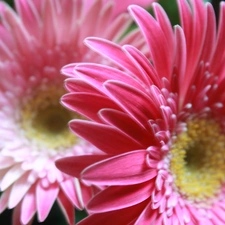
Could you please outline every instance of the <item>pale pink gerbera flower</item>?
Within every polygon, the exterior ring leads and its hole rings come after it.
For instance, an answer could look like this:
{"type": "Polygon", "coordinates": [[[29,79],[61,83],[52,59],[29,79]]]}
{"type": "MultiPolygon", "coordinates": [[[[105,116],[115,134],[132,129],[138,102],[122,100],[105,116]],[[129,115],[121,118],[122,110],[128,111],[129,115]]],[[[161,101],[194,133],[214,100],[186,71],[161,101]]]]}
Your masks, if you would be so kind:
{"type": "Polygon", "coordinates": [[[62,100],[67,107],[87,117],[93,121],[86,121],[79,119],[71,121],[70,126],[73,131],[103,151],[106,155],[68,157],[57,161],[57,166],[72,176],[80,173],[81,179],[88,185],[101,185],[107,187],[94,196],[87,206],[90,216],[78,224],[83,225],[97,225],[102,224],[115,225],[220,225],[225,224],[225,98],[224,90],[225,80],[225,28],[225,4],[221,3],[219,24],[217,29],[213,10],[211,4],[205,4],[200,0],[187,1],[183,0],[178,0],[181,24],[172,28],[166,15],[162,8],[157,3],[153,6],[155,18],[143,9],[137,6],[130,6],[130,12],[140,27],[149,47],[151,57],[147,58],[136,47],[129,45],[119,46],[103,39],[93,38],[86,39],[86,44],[96,51],[109,58],[125,71],[120,71],[107,66],[87,63],[70,65],[64,68],[63,73],[75,76],[66,80],[66,85],[71,93],[64,96],[62,100]],[[94,102],[93,106],[86,110],[86,103],[94,102]],[[76,79],[83,79],[82,86],[76,79]],[[76,90],[71,89],[76,86],[76,90]]]}
{"type": "Polygon", "coordinates": [[[83,39],[88,36],[93,35],[124,43],[135,43],[141,48],[145,44],[138,31],[134,31],[121,40],[121,36],[127,29],[132,21],[127,14],[122,14],[117,17],[113,17],[113,1],[108,1],[104,3],[100,0],[96,0],[87,11],[81,0],[15,0],[17,14],[8,5],[1,1],[0,6],[0,75],[1,79],[0,86],[0,188],[3,193],[0,199],[0,214],[6,208],[15,208],[13,222],[15,224],[26,224],[31,221],[36,212],[39,221],[44,221],[48,214],[53,204],[57,200],[69,224],[74,224],[74,206],[81,210],[92,195],[90,188],[84,185],[77,179],[61,173],[54,165],[54,160],[61,157],[99,152],[96,148],[74,136],[68,131],[67,122],[77,115],[70,113],[59,104],[59,99],[64,92],[63,87],[63,77],[59,76],[59,71],[63,65],[76,61],[90,61],[99,62],[103,59],[83,45],[83,39]]]}

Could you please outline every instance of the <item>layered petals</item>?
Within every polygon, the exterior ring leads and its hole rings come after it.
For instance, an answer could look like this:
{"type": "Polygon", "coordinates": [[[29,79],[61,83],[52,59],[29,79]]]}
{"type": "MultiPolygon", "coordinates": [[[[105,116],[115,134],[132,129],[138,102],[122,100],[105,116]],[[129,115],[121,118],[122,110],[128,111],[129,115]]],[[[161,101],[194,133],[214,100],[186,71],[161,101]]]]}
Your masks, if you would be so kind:
{"type": "MultiPolygon", "coordinates": [[[[15,11],[3,1],[0,2],[0,76],[1,80],[0,85],[0,191],[2,191],[0,199],[0,214],[7,208],[14,209],[13,225],[31,224],[36,213],[39,222],[43,222],[50,212],[54,201],[58,203],[65,217],[68,224],[75,224],[74,207],[82,211],[92,196],[99,188],[85,185],[79,178],[75,178],[58,170],[55,165],[55,160],[69,156],[92,155],[97,152],[97,158],[86,162],[82,161],[71,175],[76,176],[87,166],[96,161],[106,159],[105,154],[101,149],[105,149],[108,139],[97,147],[79,138],[86,134],[85,129],[91,129],[95,133],[113,132],[113,136],[119,134],[118,143],[124,139],[124,144],[130,142],[138,148],[142,148],[142,144],[131,135],[126,135],[119,130],[103,123],[99,126],[91,123],[90,119],[97,123],[101,121],[98,113],[102,103],[108,108],[114,108],[121,112],[120,106],[112,101],[98,90],[97,85],[108,78],[100,79],[101,74],[97,74],[98,68],[96,68],[96,84],[92,85],[72,75],[65,85],[68,89],[80,91],[84,93],[68,95],[63,98],[71,111],[67,111],[59,104],[61,96],[65,93],[63,86],[64,77],[60,75],[61,68],[67,64],[71,64],[64,68],[64,72],[69,71],[78,62],[84,61],[91,63],[101,62],[107,65],[114,64],[91,50],[82,43],[87,36],[95,36],[115,41],[115,52],[121,44],[132,44],[136,47],[145,50],[146,45],[138,28],[129,33],[125,34],[133,21],[127,11],[127,5],[138,1],[119,1],[99,0],[89,1],[83,0],[79,1],[69,0],[14,0],[15,11]],[[72,118],[86,118],[85,128],[79,131],[79,136],[74,137],[67,124],[72,118]],[[88,102],[86,90],[90,90],[88,102]],[[85,102],[86,108],[79,107],[85,102]],[[77,110],[81,115],[71,112],[77,110]]],[[[116,154],[114,147],[119,148],[119,144],[106,149],[106,153],[116,154]]],[[[139,1],[142,6],[149,6],[153,0],[139,1]]],[[[77,130],[77,123],[71,122],[71,130],[77,130]]],[[[129,151],[129,147],[125,145],[119,149],[124,152],[129,151]]],[[[80,73],[87,73],[80,68],[80,73]]],[[[97,136],[90,136],[90,141],[97,136]]],[[[91,84],[94,79],[89,78],[91,84]]],[[[134,78],[133,82],[139,85],[134,78]]],[[[63,171],[68,172],[68,167],[63,171]]],[[[106,67],[102,74],[106,73],[106,67]]]]}
{"type": "Polygon", "coordinates": [[[130,152],[107,159],[108,160],[101,161],[86,168],[82,173],[82,179],[88,182],[98,185],[104,184],[105,185],[122,185],[137,184],[146,180],[150,180],[156,176],[156,168],[148,168],[146,165],[146,168],[142,166],[147,159],[147,154],[145,150],[141,150],[135,151],[130,152]]]}
{"type": "Polygon", "coordinates": [[[69,93],[62,98],[62,104],[83,116],[88,117],[90,121],[79,119],[72,120],[70,127],[74,133],[96,146],[104,153],[101,159],[97,153],[91,160],[91,156],[85,155],[77,157],[62,159],[56,163],[59,169],[78,177],[86,184],[104,186],[90,201],[87,206],[89,217],[81,221],[79,225],[97,224],[150,225],[148,224],[164,225],[201,225],[205,224],[218,225],[224,224],[224,183],[225,135],[224,116],[225,96],[223,92],[224,82],[224,53],[223,30],[225,4],[221,3],[218,30],[212,5],[199,0],[194,1],[177,0],[181,24],[172,27],[166,14],[159,4],[153,3],[154,17],[142,8],[136,5],[129,6],[129,12],[140,28],[148,48],[148,52],[126,43],[122,46],[108,40],[91,37],[85,40],[86,45],[100,55],[106,58],[108,64],[81,63],[65,66],[62,71],[67,76],[66,87],[69,93]],[[85,104],[89,97],[96,102],[96,107],[92,107],[87,110],[85,104]],[[80,161],[74,174],[67,164],[80,161]],[[73,98],[82,94],[82,99],[79,103],[73,98]]]}

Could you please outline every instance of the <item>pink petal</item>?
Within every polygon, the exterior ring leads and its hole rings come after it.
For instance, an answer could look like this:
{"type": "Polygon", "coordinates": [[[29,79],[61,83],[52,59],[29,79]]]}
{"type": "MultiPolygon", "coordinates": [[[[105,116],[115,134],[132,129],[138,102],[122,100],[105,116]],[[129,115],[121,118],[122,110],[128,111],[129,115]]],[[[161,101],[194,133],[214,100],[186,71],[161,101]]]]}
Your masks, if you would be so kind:
{"type": "Polygon", "coordinates": [[[124,209],[107,212],[103,213],[95,214],[91,215],[77,224],[78,225],[101,225],[99,224],[106,225],[121,225],[130,224],[130,222],[134,220],[134,218],[138,217],[146,205],[146,202],[144,202],[137,205],[130,207],[124,209]]]}
{"type": "Polygon", "coordinates": [[[59,203],[61,210],[62,210],[69,225],[73,225],[75,222],[74,208],[72,204],[68,199],[63,193],[63,192],[60,191],[58,196],[57,200],[59,203]]]}
{"type": "Polygon", "coordinates": [[[160,117],[159,110],[158,106],[155,101],[148,96],[147,97],[146,93],[140,91],[132,86],[126,84],[121,82],[113,81],[107,81],[105,84],[106,89],[108,90],[110,94],[120,106],[136,120],[141,126],[146,127],[147,127],[147,121],[151,119],[159,118],[160,117]]]}
{"type": "Polygon", "coordinates": [[[77,196],[76,190],[75,187],[75,183],[74,185],[75,181],[74,178],[72,179],[67,179],[61,182],[60,181],[60,185],[64,194],[77,208],[82,209],[82,207],[77,196]]]}
{"type": "Polygon", "coordinates": [[[1,190],[4,191],[6,189],[18,179],[23,175],[26,171],[25,171],[21,168],[21,164],[15,164],[14,166],[10,168],[8,172],[7,172],[3,178],[2,182],[1,183],[1,190]]]}
{"type": "Polygon", "coordinates": [[[61,72],[62,74],[66,76],[72,78],[70,77],[74,78],[74,72],[75,66],[78,64],[74,63],[72,63],[67,65],[66,65],[62,67],[61,72]]]}
{"type": "MultiPolygon", "coordinates": [[[[114,5],[113,17],[114,19],[117,15],[127,11],[127,7],[131,4],[137,4],[143,7],[150,7],[153,0],[122,0],[124,1],[119,0],[115,0],[113,1],[114,5]]],[[[91,5],[93,4],[94,0],[84,0],[84,7],[85,11],[88,11],[91,5]]],[[[109,2],[108,0],[103,0],[104,5],[105,4],[109,2]]]]}
{"type": "Polygon", "coordinates": [[[82,31],[79,36],[80,36],[78,42],[80,43],[88,36],[97,36],[95,35],[96,31],[96,25],[93,25],[93,21],[95,21],[95,23],[97,23],[96,19],[96,15],[102,7],[102,1],[94,1],[94,4],[93,4],[88,12],[84,18],[84,21],[81,21],[86,25],[82,27],[81,31],[82,31]]]}
{"type": "Polygon", "coordinates": [[[15,163],[13,157],[7,156],[0,156],[0,168],[1,170],[9,167],[15,163]]]}
{"type": "Polygon", "coordinates": [[[131,71],[134,75],[136,72],[135,66],[134,68],[132,65],[129,59],[126,55],[122,50],[119,45],[118,45],[107,40],[106,40],[99,38],[89,38],[85,39],[85,44],[89,46],[90,48],[108,58],[118,65],[118,66],[123,68],[123,69],[131,71]]]}
{"type": "Polygon", "coordinates": [[[78,156],[66,157],[56,160],[56,162],[55,163],[57,168],[63,172],[75,177],[80,177],[80,172],[88,166],[98,161],[105,159],[109,157],[108,155],[84,155],[82,156],[78,156]]]}
{"type": "Polygon", "coordinates": [[[5,25],[10,27],[10,31],[12,35],[11,37],[13,37],[16,45],[21,54],[26,54],[27,49],[30,49],[30,37],[27,31],[21,22],[22,21],[19,21],[17,16],[14,12],[10,7],[6,6],[4,12],[1,16],[3,16],[4,17],[7,24],[8,25],[5,25]]]}
{"type": "MultiPolygon", "coordinates": [[[[18,205],[18,207],[17,205],[13,211],[12,220],[12,225],[23,225],[23,222],[22,224],[20,216],[21,214],[21,204],[18,205]]],[[[32,225],[33,219],[33,218],[28,222],[27,221],[26,225],[32,225]]]]}
{"type": "Polygon", "coordinates": [[[39,15],[38,10],[33,1],[21,0],[15,0],[15,6],[19,15],[23,22],[23,23],[29,31],[31,33],[36,37],[40,35],[38,32],[40,30],[36,28],[38,27],[41,28],[41,20],[39,15]]]}
{"type": "Polygon", "coordinates": [[[21,200],[27,192],[31,186],[32,185],[28,180],[29,175],[30,175],[28,171],[26,174],[25,174],[13,184],[11,192],[9,199],[8,207],[10,208],[14,208],[21,200]],[[20,193],[19,195],[17,194],[20,193]]]}
{"type": "Polygon", "coordinates": [[[206,17],[206,10],[203,8],[205,7],[203,1],[194,1],[192,2],[193,12],[190,8],[190,6],[186,1],[182,0],[178,1],[178,5],[180,13],[181,19],[182,27],[184,31],[186,44],[187,54],[186,76],[184,76],[184,77],[183,83],[187,84],[181,89],[181,93],[182,97],[188,90],[190,82],[191,81],[197,66],[199,65],[199,59],[200,55],[203,45],[203,41],[205,38],[206,24],[205,22],[207,18],[206,17]]]}
{"type": "Polygon", "coordinates": [[[70,127],[72,131],[73,131],[79,136],[85,139],[89,142],[94,145],[101,150],[109,154],[115,154],[125,152],[134,149],[140,149],[141,147],[135,140],[130,138],[122,133],[122,132],[118,130],[113,127],[101,124],[88,121],[80,120],[74,120],[70,122],[70,127]]]}
{"type": "Polygon", "coordinates": [[[173,29],[171,25],[171,23],[163,7],[158,4],[153,3],[152,5],[153,5],[154,14],[163,32],[166,37],[168,44],[168,46],[172,49],[174,49],[174,42],[175,44],[173,29]]]}
{"type": "Polygon", "coordinates": [[[200,58],[205,62],[210,62],[211,60],[215,60],[211,57],[213,57],[213,53],[215,53],[211,50],[214,49],[214,46],[216,42],[216,20],[214,12],[214,10],[211,4],[207,4],[207,26],[205,38],[204,43],[202,50],[202,54],[200,58]]]}
{"type": "MultiPolygon", "coordinates": [[[[142,8],[137,6],[129,6],[129,10],[131,14],[142,31],[144,35],[150,49],[153,62],[160,77],[165,77],[169,78],[170,75],[172,70],[171,65],[172,65],[173,55],[173,49],[171,49],[167,40],[167,38],[164,33],[162,29],[152,16],[146,11],[142,8]],[[163,67],[162,64],[162,57],[163,59],[163,67]]],[[[166,29],[169,31],[170,27],[166,29]]]]}
{"type": "Polygon", "coordinates": [[[11,191],[11,187],[10,187],[4,191],[1,195],[0,200],[0,213],[1,213],[6,209],[8,205],[8,201],[11,191]]]}
{"type": "MultiPolygon", "coordinates": [[[[107,1],[106,4],[104,4],[101,6],[100,7],[102,11],[101,10],[101,15],[100,13],[96,22],[95,21],[96,25],[96,30],[95,35],[91,34],[94,36],[101,36],[108,27],[108,24],[112,21],[110,21],[112,18],[112,11],[114,6],[112,1],[107,1]]],[[[90,22],[90,26],[94,25],[93,24],[91,19],[90,22]]],[[[96,10],[94,14],[96,18],[96,10]]],[[[88,36],[92,36],[90,35],[85,35],[88,36]]],[[[84,23],[86,23],[85,20],[84,23]]],[[[98,9],[97,10],[98,12],[98,9]]]]}
{"type": "Polygon", "coordinates": [[[99,113],[100,116],[102,120],[106,122],[106,123],[114,126],[128,135],[140,143],[143,147],[144,149],[145,147],[147,148],[149,144],[149,139],[153,140],[152,141],[152,145],[154,142],[154,138],[152,134],[137,123],[125,113],[118,111],[114,109],[102,109],[99,113]]]}
{"type": "Polygon", "coordinates": [[[225,219],[224,216],[225,210],[224,206],[225,202],[223,201],[221,202],[217,205],[214,207],[213,207],[212,211],[215,215],[216,216],[221,220],[224,222],[222,223],[225,223],[225,219]]]}
{"type": "MultiPolygon", "coordinates": [[[[176,26],[175,29],[176,47],[176,53],[174,61],[177,71],[178,76],[179,75],[177,79],[178,79],[177,86],[173,88],[175,89],[173,90],[177,90],[177,92],[179,92],[182,86],[183,81],[184,79],[186,67],[187,53],[185,38],[183,31],[179,26],[176,26]]],[[[185,98],[181,96],[181,99],[185,98]]]]}
{"type": "Polygon", "coordinates": [[[98,185],[126,185],[135,184],[139,183],[144,182],[153,178],[157,175],[157,171],[154,169],[149,169],[146,163],[146,159],[148,152],[145,150],[137,150],[139,151],[134,151],[122,154],[96,163],[90,166],[82,172],[82,179],[93,184],[98,185]]]}
{"type": "Polygon", "coordinates": [[[67,80],[66,78],[65,85],[66,89],[70,92],[77,92],[92,93],[99,94],[101,93],[86,82],[84,82],[84,80],[77,78],[68,78],[67,80]]]}
{"type": "MultiPolygon", "coordinates": [[[[135,4],[139,5],[143,7],[149,7],[153,1],[154,0],[125,0],[121,1],[117,0],[113,2],[115,2],[115,7],[114,11],[115,15],[117,15],[122,12],[127,10],[127,7],[131,4],[135,4]]],[[[104,0],[105,2],[108,0],[104,0]]]]}
{"type": "Polygon", "coordinates": [[[59,190],[59,186],[57,183],[51,184],[50,183],[48,187],[43,187],[41,181],[37,184],[36,191],[37,209],[38,216],[38,220],[41,222],[43,222],[46,218],[48,215],[53,204],[57,197],[59,190]]]}
{"type": "Polygon", "coordinates": [[[116,104],[107,97],[99,95],[100,94],[82,93],[71,93],[73,94],[69,94],[65,95],[61,98],[62,102],[65,106],[71,110],[76,112],[92,120],[101,122],[97,114],[100,109],[103,108],[119,108],[116,104]]]}
{"type": "Polygon", "coordinates": [[[153,224],[155,224],[155,220],[157,216],[158,215],[159,215],[157,211],[156,210],[152,210],[151,205],[152,205],[151,201],[142,212],[137,220],[136,219],[135,225],[148,225],[152,223],[153,224]]]}
{"type": "Polygon", "coordinates": [[[57,19],[56,10],[53,2],[51,1],[45,1],[43,5],[43,17],[44,17],[42,21],[43,21],[43,30],[46,32],[43,32],[43,41],[47,47],[51,48],[52,47],[56,44],[56,35],[51,35],[56,33],[57,25],[57,19]]]}
{"type": "Polygon", "coordinates": [[[225,61],[221,60],[222,64],[220,63],[218,63],[221,59],[224,59],[225,45],[224,41],[225,31],[224,27],[225,25],[225,3],[223,2],[221,2],[221,5],[219,15],[220,13],[218,29],[217,34],[217,38],[215,46],[215,48],[213,56],[211,63],[212,67],[212,71],[214,71],[214,74],[220,74],[220,70],[222,70],[224,65],[223,62],[225,61]]]}
{"type": "Polygon", "coordinates": [[[30,189],[26,195],[25,194],[23,201],[22,199],[21,208],[21,221],[23,224],[27,224],[32,218],[34,215],[36,211],[36,199],[35,194],[36,184],[34,184],[30,189]]]}
{"type": "Polygon", "coordinates": [[[21,206],[20,204],[13,210],[12,223],[14,225],[22,225],[20,221],[21,206]]]}
{"type": "Polygon", "coordinates": [[[86,81],[92,86],[96,88],[98,90],[102,92],[104,92],[104,90],[102,90],[102,86],[105,81],[110,80],[114,80],[121,81],[125,83],[129,84],[139,89],[143,89],[143,88],[137,80],[131,76],[119,70],[109,67],[102,65],[87,63],[81,63],[75,67],[75,71],[78,75],[79,76],[86,81]]]}
{"type": "Polygon", "coordinates": [[[123,46],[127,45],[130,46],[131,46],[139,50],[139,52],[145,56],[145,57],[149,59],[150,57],[150,53],[148,47],[147,47],[145,39],[144,39],[142,34],[140,30],[139,29],[135,29],[132,31],[130,31],[129,35],[124,37],[121,41],[120,43],[122,47],[124,50],[123,46]]]}
{"type": "Polygon", "coordinates": [[[156,85],[159,87],[163,86],[162,85],[162,82],[160,78],[159,78],[153,65],[150,63],[148,58],[141,52],[137,49],[131,45],[126,45],[122,47],[127,54],[130,58],[135,67],[139,70],[135,74],[135,76],[139,79],[147,86],[156,85]]]}
{"type": "Polygon", "coordinates": [[[55,7],[55,11],[54,16],[56,20],[55,19],[55,24],[57,27],[55,35],[58,44],[66,44],[66,46],[69,42],[71,45],[69,46],[73,46],[78,40],[78,24],[77,22],[80,18],[81,17],[82,3],[78,1],[53,1],[53,3],[52,7],[55,7]],[[65,31],[67,33],[67,37],[65,40],[65,31]],[[76,33],[74,32],[77,31],[76,33]]]}
{"type": "MultiPolygon", "coordinates": [[[[105,31],[105,35],[103,36],[102,37],[108,40],[111,40],[115,42],[119,42],[121,41],[121,37],[124,35],[124,31],[127,30],[132,23],[132,18],[127,14],[122,14],[120,15],[114,19],[113,23],[110,27],[108,26],[106,31],[104,30],[102,30],[102,32],[105,31]]],[[[99,37],[101,36],[99,35],[98,35],[99,37]]],[[[136,45],[136,42],[135,43],[136,45]]]]}
{"type": "Polygon", "coordinates": [[[93,188],[95,187],[90,188],[90,187],[85,185],[84,183],[83,185],[83,182],[78,183],[80,184],[80,190],[78,191],[78,188],[76,189],[79,196],[80,194],[80,199],[82,199],[82,204],[85,208],[86,207],[88,203],[93,196],[94,193],[93,188]],[[81,192],[79,192],[80,191],[81,189],[81,192]]]}
{"type": "Polygon", "coordinates": [[[87,207],[89,212],[91,213],[95,213],[111,211],[126,208],[137,204],[142,202],[150,197],[153,188],[154,182],[153,185],[149,182],[145,182],[145,183],[127,186],[111,186],[102,191],[98,194],[93,197],[87,207]]]}

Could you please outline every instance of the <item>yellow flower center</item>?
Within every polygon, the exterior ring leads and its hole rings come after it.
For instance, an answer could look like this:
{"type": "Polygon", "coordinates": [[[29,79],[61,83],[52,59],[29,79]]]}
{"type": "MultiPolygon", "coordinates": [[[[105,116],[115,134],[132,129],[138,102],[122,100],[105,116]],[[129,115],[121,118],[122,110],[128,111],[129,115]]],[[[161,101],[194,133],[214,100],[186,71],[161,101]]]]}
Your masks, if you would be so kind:
{"type": "Polygon", "coordinates": [[[34,144],[39,147],[51,149],[57,149],[68,147],[73,145],[76,141],[76,137],[69,131],[68,126],[68,121],[73,118],[73,114],[59,104],[60,97],[64,94],[63,90],[58,88],[54,86],[43,88],[38,90],[34,96],[32,96],[26,101],[21,110],[21,119],[20,123],[25,136],[34,144]]]}
{"type": "Polygon", "coordinates": [[[213,120],[199,119],[188,122],[186,131],[180,134],[172,145],[171,152],[170,170],[174,176],[176,186],[179,192],[190,200],[199,202],[213,197],[217,195],[225,178],[225,136],[219,124],[213,120]]]}

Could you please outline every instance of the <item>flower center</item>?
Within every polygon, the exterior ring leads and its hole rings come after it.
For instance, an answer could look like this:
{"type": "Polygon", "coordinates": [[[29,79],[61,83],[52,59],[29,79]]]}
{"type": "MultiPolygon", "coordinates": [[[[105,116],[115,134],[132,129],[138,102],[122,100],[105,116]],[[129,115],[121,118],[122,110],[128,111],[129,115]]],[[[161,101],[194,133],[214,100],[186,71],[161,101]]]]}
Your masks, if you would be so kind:
{"type": "Polygon", "coordinates": [[[175,184],[179,192],[190,200],[193,200],[199,202],[213,197],[218,194],[225,179],[224,173],[225,169],[225,136],[223,133],[219,124],[213,120],[199,119],[188,122],[187,127],[187,131],[180,133],[172,146],[171,151],[171,156],[170,167],[171,171],[174,176],[175,184]]]}
{"type": "Polygon", "coordinates": [[[68,147],[74,144],[76,140],[74,135],[69,131],[68,126],[68,121],[72,119],[73,117],[72,113],[71,113],[60,105],[59,100],[64,91],[54,86],[45,88],[43,87],[37,91],[35,95],[31,97],[26,101],[21,110],[21,119],[20,123],[25,136],[37,146],[43,148],[58,149],[68,147]]]}

